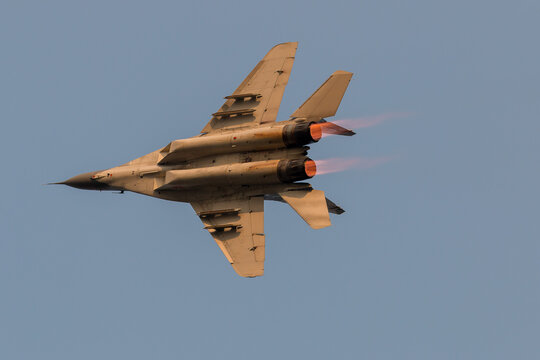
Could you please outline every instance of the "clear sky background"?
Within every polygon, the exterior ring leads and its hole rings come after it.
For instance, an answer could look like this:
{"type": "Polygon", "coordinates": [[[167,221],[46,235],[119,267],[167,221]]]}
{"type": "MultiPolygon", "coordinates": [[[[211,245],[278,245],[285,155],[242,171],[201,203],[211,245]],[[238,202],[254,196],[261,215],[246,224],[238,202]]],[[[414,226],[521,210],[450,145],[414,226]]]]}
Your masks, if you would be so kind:
{"type": "Polygon", "coordinates": [[[540,359],[539,215],[540,95],[540,1],[486,1],[282,1],[270,1],[3,1],[0,6],[0,144],[2,156],[0,215],[0,359],[252,359],[540,359]],[[313,185],[348,211],[332,218],[333,227],[312,231],[287,205],[266,202],[266,272],[263,278],[245,279],[237,276],[189,206],[132,194],[118,195],[42,185],[84,172],[111,167],[160,148],[172,140],[197,134],[224,100],[275,43],[298,40],[296,60],[278,118],[283,121],[336,69],[355,72],[336,119],[400,112],[413,113],[358,132],[354,138],[330,137],[311,147],[312,158],[393,156],[393,161],[365,170],[358,169],[314,178],[313,185]]]}

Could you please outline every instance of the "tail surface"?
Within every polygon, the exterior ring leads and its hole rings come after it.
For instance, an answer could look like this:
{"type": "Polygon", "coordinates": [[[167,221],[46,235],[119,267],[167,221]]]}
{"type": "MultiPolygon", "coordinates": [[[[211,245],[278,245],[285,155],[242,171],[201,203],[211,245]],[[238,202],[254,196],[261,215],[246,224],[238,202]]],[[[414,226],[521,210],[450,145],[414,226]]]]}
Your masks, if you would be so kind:
{"type": "Polygon", "coordinates": [[[310,97],[290,116],[294,118],[321,118],[330,117],[335,115],[352,76],[352,73],[341,70],[334,72],[310,97]]]}
{"type": "Polygon", "coordinates": [[[289,204],[304,220],[308,225],[314,229],[320,229],[331,225],[327,203],[324,192],[319,190],[296,190],[284,192],[279,194],[283,200],[289,204]]]}
{"type": "MultiPolygon", "coordinates": [[[[316,125],[320,127],[323,132],[330,134],[352,136],[354,132],[322,119],[326,117],[331,117],[335,115],[350,81],[353,74],[345,71],[335,71],[290,117],[316,121],[316,125]]],[[[311,189],[303,190],[292,190],[276,194],[272,197],[269,196],[265,199],[283,201],[289,204],[304,220],[308,225],[314,229],[319,229],[327,227],[331,225],[329,212],[340,214],[345,211],[326,198],[323,191],[311,189]]]]}

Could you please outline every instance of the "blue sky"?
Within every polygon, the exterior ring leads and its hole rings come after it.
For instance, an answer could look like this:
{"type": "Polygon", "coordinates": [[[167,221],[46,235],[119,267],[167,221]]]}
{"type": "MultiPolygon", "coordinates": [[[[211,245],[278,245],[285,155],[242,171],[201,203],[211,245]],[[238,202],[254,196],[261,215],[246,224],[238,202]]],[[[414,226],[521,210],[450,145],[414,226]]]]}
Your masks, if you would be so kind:
{"type": "Polygon", "coordinates": [[[540,355],[539,212],[540,51],[538,45],[540,3],[536,1],[394,1],[204,1],[93,1],[13,1],[0,4],[0,104],[3,196],[0,205],[0,357],[4,359],[179,359],[233,358],[238,359],[309,358],[314,359],[537,359],[540,355]],[[271,46],[284,41],[299,41],[296,60],[278,118],[283,121],[336,69],[355,73],[336,118],[353,118],[402,111],[414,114],[362,130],[353,138],[331,137],[311,147],[312,158],[392,156],[394,160],[380,166],[315,177],[312,184],[348,211],[326,229],[313,231],[285,204],[266,203],[266,275],[259,279],[238,278],[189,206],[131,194],[118,195],[42,185],[84,172],[115,166],[166,145],[170,140],[195,135],[271,46]]]}

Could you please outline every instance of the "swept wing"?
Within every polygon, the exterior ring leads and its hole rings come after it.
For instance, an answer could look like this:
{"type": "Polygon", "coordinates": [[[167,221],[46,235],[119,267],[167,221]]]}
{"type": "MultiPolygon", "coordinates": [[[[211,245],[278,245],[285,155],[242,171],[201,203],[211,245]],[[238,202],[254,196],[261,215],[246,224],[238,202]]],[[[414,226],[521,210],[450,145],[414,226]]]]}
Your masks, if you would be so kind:
{"type": "Polygon", "coordinates": [[[208,230],[234,269],[240,276],[249,277],[262,276],[264,272],[265,244],[264,225],[264,199],[261,195],[256,197],[232,198],[208,201],[192,202],[192,206],[203,223],[206,230],[208,230]]]}
{"type": "Polygon", "coordinates": [[[277,44],[264,57],[231,95],[225,97],[226,101],[217,112],[212,114],[212,118],[203,129],[201,133],[208,133],[241,127],[255,126],[261,124],[274,122],[276,118],[285,88],[287,84],[292,68],[298,43],[294,42],[277,44]]]}

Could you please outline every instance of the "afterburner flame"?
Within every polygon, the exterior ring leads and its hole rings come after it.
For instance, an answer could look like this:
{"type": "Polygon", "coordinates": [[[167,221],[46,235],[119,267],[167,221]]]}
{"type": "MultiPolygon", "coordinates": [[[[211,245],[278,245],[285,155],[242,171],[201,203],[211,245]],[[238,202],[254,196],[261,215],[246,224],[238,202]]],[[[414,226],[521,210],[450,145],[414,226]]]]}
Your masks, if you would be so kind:
{"type": "Polygon", "coordinates": [[[315,123],[310,126],[310,134],[313,141],[319,141],[323,136],[323,130],[321,126],[321,124],[315,124],[315,123]]]}
{"type": "Polygon", "coordinates": [[[393,157],[363,158],[365,157],[357,157],[353,158],[335,158],[320,160],[315,160],[317,171],[317,175],[321,175],[355,169],[366,169],[374,167],[378,165],[383,164],[393,159],[393,157]]]}
{"type": "Polygon", "coordinates": [[[312,137],[316,141],[317,141],[324,137],[332,135],[342,135],[350,130],[342,128],[338,126],[336,127],[337,124],[333,122],[324,122],[322,123],[316,123],[312,124],[310,128],[312,137]],[[318,137],[315,139],[314,134],[318,137]]]}
{"type": "Polygon", "coordinates": [[[311,178],[312,177],[316,175],[318,173],[316,164],[312,159],[305,161],[304,166],[306,175],[311,178]]]}

